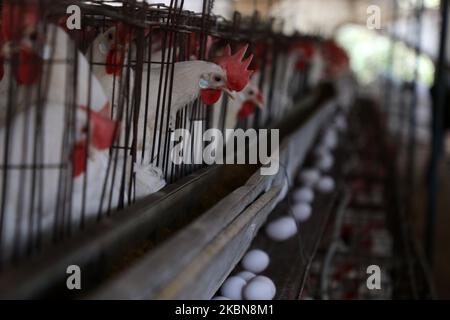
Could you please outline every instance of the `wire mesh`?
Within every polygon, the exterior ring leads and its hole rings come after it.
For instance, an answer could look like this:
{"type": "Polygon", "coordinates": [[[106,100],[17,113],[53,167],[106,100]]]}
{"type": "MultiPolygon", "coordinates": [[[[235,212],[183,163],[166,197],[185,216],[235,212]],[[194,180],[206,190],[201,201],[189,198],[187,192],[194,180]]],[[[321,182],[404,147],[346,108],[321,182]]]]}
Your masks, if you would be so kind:
{"type": "Polygon", "coordinates": [[[226,129],[268,127],[274,121],[286,115],[296,99],[307,91],[310,60],[292,49],[293,43],[312,43],[319,40],[298,35],[288,37],[272,32],[272,22],[261,21],[258,15],[245,19],[236,13],[232,22],[211,14],[213,1],[204,0],[202,14],[183,10],[184,0],[172,0],[169,5],[153,4],[137,1],[67,1],[21,0],[17,1],[2,1],[2,17],[0,103],[0,266],[9,265],[41,252],[43,248],[58,243],[115,212],[119,211],[206,166],[201,157],[203,132],[213,127],[225,133],[226,129]],[[223,93],[215,103],[204,103],[200,84],[204,78],[218,76],[218,83],[227,77],[215,61],[225,54],[228,43],[234,52],[249,43],[244,59],[254,55],[250,68],[255,71],[247,86],[232,99],[223,93]],[[188,150],[191,162],[176,164],[172,161],[172,151],[177,141],[172,141],[171,136],[175,129],[186,129],[192,134],[188,150]],[[82,28],[71,30],[66,9],[70,4],[80,7],[82,28]],[[287,85],[294,69],[298,71],[296,80],[287,85]]]}

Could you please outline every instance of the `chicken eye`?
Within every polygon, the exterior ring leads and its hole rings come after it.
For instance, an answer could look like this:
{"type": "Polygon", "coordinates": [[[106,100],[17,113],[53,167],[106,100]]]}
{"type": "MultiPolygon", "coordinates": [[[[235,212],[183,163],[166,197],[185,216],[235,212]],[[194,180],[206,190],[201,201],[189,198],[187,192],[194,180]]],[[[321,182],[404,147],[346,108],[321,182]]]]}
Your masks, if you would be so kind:
{"type": "Polygon", "coordinates": [[[256,93],[252,90],[251,90],[247,93],[251,96],[252,96],[256,93]]]}
{"type": "Polygon", "coordinates": [[[110,33],[109,32],[108,37],[109,40],[113,40],[113,35],[114,34],[110,33]]]}
{"type": "Polygon", "coordinates": [[[221,82],[222,80],[223,79],[219,76],[215,76],[214,79],[215,82],[221,82]]]}

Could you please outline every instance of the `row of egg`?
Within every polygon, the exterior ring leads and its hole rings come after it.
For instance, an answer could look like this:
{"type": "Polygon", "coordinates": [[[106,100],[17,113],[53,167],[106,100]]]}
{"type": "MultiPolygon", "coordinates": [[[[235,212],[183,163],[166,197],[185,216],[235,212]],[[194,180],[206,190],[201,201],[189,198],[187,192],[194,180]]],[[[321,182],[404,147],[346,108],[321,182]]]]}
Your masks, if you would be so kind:
{"type": "MultiPolygon", "coordinates": [[[[288,239],[297,234],[298,229],[297,223],[305,222],[311,216],[312,210],[311,204],[314,200],[314,188],[323,193],[328,193],[333,191],[335,187],[335,183],[332,177],[320,174],[330,171],[334,164],[334,159],[331,153],[337,146],[338,142],[338,135],[337,131],[345,131],[347,126],[345,116],[338,116],[335,120],[334,126],[326,131],[322,137],[321,142],[314,152],[316,159],[315,167],[301,171],[298,178],[302,186],[294,190],[292,193],[293,204],[291,208],[292,216],[284,216],[273,221],[268,224],[265,229],[268,236],[275,241],[283,241],[288,239]]],[[[271,300],[275,297],[276,289],[274,282],[269,278],[258,274],[264,271],[268,266],[270,262],[269,254],[259,249],[254,249],[247,252],[241,261],[241,266],[245,270],[227,278],[222,285],[220,291],[221,295],[213,298],[213,300],[271,300]]]]}
{"type": "Polygon", "coordinates": [[[312,205],[315,195],[315,190],[324,194],[332,192],[335,187],[335,180],[330,176],[325,174],[331,170],[334,164],[334,158],[331,152],[338,146],[338,132],[346,129],[346,119],[342,116],[338,116],[335,121],[334,125],[323,133],[318,146],[314,151],[315,162],[313,167],[303,169],[298,176],[300,187],[294,189],[291,194],[292,204],[290,207],[291,214],[279,218],[270,222],[266,227],[266,233],[273,241],[284,241],[294,236],[298,231],[298,223],[302,223],[309,219],[312,213],[312,205]]]}

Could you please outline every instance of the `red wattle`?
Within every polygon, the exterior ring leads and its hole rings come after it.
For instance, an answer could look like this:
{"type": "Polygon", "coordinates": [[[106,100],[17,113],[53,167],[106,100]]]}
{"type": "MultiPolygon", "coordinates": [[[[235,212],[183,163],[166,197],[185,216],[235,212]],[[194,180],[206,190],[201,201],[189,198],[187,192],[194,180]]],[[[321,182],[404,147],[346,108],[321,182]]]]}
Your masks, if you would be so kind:
{"type": "Polygon", "coordinates": [[[120,50],[114,49],[110,49],[107,56],[105,70],[106,68],[106,73],[112,75],[120,76],[121,74],[124,62],[124,58],[123,54],[120,50]]]}
{"type": "Polygon", "coordinates": [[[86,152],[86,141],[82,141],[75,144],[73,148],[72,159],[72,161],[73,177],[77,177],[83,173],[85,172],[86,168],[87,150],[86,152]]]}
{"type": "Polygon", "coordinates": [[[303,59],[299,59],[296,65],[296,70],[300,71],[304,71],[306,67],[306,61],[303,59]]]}
{"type": "Polygon", "coordinates": [[[220,98],[221,94],[221,90],[217,89],[202,89],[200,93],[201,99],[204,104],[208,105],[212,105],[216,103],[220,98]]]}
{"type": "Polygon", "coordinates": [[[116,121],[102,116],[93,112],[91,115],[92,127],[92,140],[91,142],[97,149],[102,150],[110,148],[114,140],[117,131],[116,128],[116,121]]]}
{"type": "Polygon", "coordinates": [[[19,52],[16,57],[18,62],[18,66],[15,72],[15,76],[16,80],[19,85],[32,85],[37,83],[41,77],[43,62],[42,58],[38,55],[32,52],[32,50],[27,48],[22,48],[19,52]]]}
{"type": "Polygon", "coordinates": [[[253,102],[249,101],[247,101],[243,103],[241,108],[239,111],[238,116],[240,119],[244,119],[253,114],[256,108],[256,106],[253,102]]]}

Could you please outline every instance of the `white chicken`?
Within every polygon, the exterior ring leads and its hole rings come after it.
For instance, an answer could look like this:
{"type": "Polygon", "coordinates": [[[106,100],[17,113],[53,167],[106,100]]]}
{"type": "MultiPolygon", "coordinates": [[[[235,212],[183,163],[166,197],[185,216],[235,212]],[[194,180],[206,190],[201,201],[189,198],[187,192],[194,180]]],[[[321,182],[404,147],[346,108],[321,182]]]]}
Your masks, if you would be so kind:
{"type": "Polygon", "coordinates": [[[1,208],[3,220],[0,224],[3,234],[0,238],[4,255],[11,253],[11,245],[13,241],[19,251],[23,249],[20,242],[31,241],[27,236],[43,240],[49,237],[50,231],[55,225],[66,226],[97,213],[99,209],[99,200],[106,173],[106,167],[104,161],[105,152],[99,154],[98,150],[106,150],[110,147],[116,130],[117,124],[104,115],[109,113],[109,103],[98,81],[89,71],[89,64],[81,53],[77,51],[67,34],[60,27],[53,25],[46,26],[47,37],[42,36],[43,27],[39,22],[39,11],[34,1],[18,5],[4,1],[2,15],[2,32],[5,37],[2,45],[6,68],[10,68],[10,61],[15,55],[19,55],[19,64],[11,71],[14,77],[34,86],[27,102],[10,121],[7,128],[0,128],[0,140],[8,144],[0,149],[1,166],[0,181],[1,208]],[[74,89],[69,76],[75,72],[78,82],[74,89]],[[78,59],[76,71],[68,58],[78,59]],[[35,64],[38,60],[44,62],[38,69],[35,64]],[[67,92],[75,92],[72,99],[67,96],[67,92]],[[81,199],[85,196],[84,210],[81,199]],[[42,94],[42,100],[37,99],[42,94]]]}
{"type": "Polygon", "coordinates": [[[199,97],[204,104],[210,106],[215,104],[219,99],[223,91],[230,95],[233,90],[238,92],[244,89],[248,82],[251,72],[247,69],[253,56],[243,60],[247,47],[243,47],[231,56],[231,48],[228,46],[224,54],[213,62],[209,62],[200,60],[177,62],[171,66],[151,65],[153,66],[144,65],[142,80],[142,92],[137,139],[138,149],[143,149],[144,139],[152,147],[147,151],[151,153],[151,159],[160,159],[158,166],[161,166],[164,151],[170,149],[166,133],[175,128],[176,113],[199,97]],[[159,83],[173,72],[172,90],[170,94],[159,88],[159,83]],[[160,146],[156,145],[157,141],[160,141],[160,146]],[[146,93],[149,92],[148,100],[146,93]]]}
{"type": "MultiPolygon", "coordinates": [[[[118,116],[119,107],[124,108],[132,103],[131,99],[134,88],[135,73],[133,69],[127,67],[128,56],[134,54],[134,45],[130,42],[134,39],[135,33],[132,28],[122,23],[118,23],[97,36],[86,52],[91,59],[93,72],[100,81],[108,97],[112,100],[116,116],[118,116]]],[[[152,164],[152,160],[149,153],[143,149],[149,149],[148,139],[146,143],[147,148],[137,144],[136,151],[136,158],[134,162],[130,151],[132,147],[133,129],[131,122],[133,115],[129,114],[121,117],[130,124],[122,126],[119,142],[120,150],[114,150],[118,154],[113,156],[114,160],[114,184],[129,194],[132,189],[130,200],[142,198],[159,190],[164,187],[166,183],[161,170],[152,164]]],[[[145,109],[140,109],[139,113],[145,113],[145,109]]],[[[142,97],[145,102],[145,96],[143,92],[142,97]]]]}
{"type": "Polygon", "coordinates": [[[122,99],[125,106],[130,103],[129,99],[134,87],[134,72],[131,67],[127,67],[128,63],[128,57],[129,53],[132,48],[131,42],[134,37],[134,33],[132,29],[123,23],[119,23],[109,28],[103,33],[101,33],[96,37],[87,50],[86,55],[92,66],[92,72],[101,84],[109,100],[113,102],[113,109],[117,114],[120,101],[122,99]]]}
{"type": "MultiPolygon", "coordinates": [[[[2,11],[2,28],[3,39],[1,52],[4,63],[4,76],[1,82],[0,89],[2,93],[8,90],[9,75],[13,74],[12,82],[14,94],[14,112],[18,112],[35,102],[38,98],[38,87],[40,81],[44,82],[40,92],[51,91],[47,94],[46,101],[62,105],[73,102],[67,93],[74,89],[75,85],[69,76],[74,72],[74,65],[73,60],[77,60],[76,80],[77,94],[74,98],[77,105],[89,106],[92,110],[105,112],[109,107],[109,103],[103,94],[96,94],[103,91],[99,82],[89,71],[89,64],[81,52],[77,51],[74,44],[63,29],[53,24],[48,25],[45,36],[43,35],[44,27],[39,21],[39,14],[36,2],[32,1],[23,6],[5,4],[2,11]],[[11,70],[12,62],[18,63],[16,67],[11,70]],[[18,29],[23,31],[18,33],[18,29]]],[[[0,101],[0,108],[5,108],[9,97],[6,93],[0,101]]]]}
{"type": "MultiPolygon", "coordinates": [[[[59,104],[48,103],[41,109],[37,106],[32,106],[25,111],[18,114],[9,125],[9,148],[0,148],[0,156],[3,160],[7,151],[7,163],[3,162],[0,178],[0,192],[4,208],[2,236],[2,251],[6,254],[10,252],[12,242],[25,240],[28,234],[48,240],[52,228],[57,225],[64,226],[80,222],[82,218],[82,202],[85,172],[88,168],[88,174],[86,184],[85,217],[95,214],[99,211],[101,187],[105,178],[106,167],[102,161],[102,153],[96,154],[100,150],[105,150],[110,146],[115,128],[115,123],[99,114],[78,106],[75,112],[75,136],[70,141],[64,134],[67,129],[67,110],[59,104]],[[42,115],[42,125],[39,129],[35,118],[42,115]],[[90,137],[87,137],[88,112],[90,120],[90,137]],[[72,184],[73,190],[73,199],[67,190],[72,184]],[[71,209],[65,203],[71,203],[71,209]]],[[[6,129],[0,128],[0,141],[6,141],[6,129]]]]}

